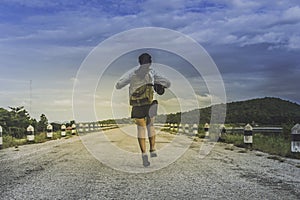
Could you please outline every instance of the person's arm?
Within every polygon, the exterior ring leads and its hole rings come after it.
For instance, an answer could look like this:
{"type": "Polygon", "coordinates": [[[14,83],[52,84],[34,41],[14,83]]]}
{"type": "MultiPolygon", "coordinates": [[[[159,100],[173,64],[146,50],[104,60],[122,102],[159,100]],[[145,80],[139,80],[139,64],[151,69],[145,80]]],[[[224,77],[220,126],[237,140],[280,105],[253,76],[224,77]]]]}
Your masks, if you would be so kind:
{"type": "Polygon", "coordinates": [[[117,82],[115,87],[117,88],[115,89],[120,89],[129,84],[132,76],[133,74],[133,72],[125,74],[118,82],[117,82]]]}
{"type": "Polygon", "coordinates": [[[159,84],[163,86],[165,88],[169,88],[171,84],[169,80],[166,78],[160,75],[153,70],[154,80],[154,84],[159,84]]]}

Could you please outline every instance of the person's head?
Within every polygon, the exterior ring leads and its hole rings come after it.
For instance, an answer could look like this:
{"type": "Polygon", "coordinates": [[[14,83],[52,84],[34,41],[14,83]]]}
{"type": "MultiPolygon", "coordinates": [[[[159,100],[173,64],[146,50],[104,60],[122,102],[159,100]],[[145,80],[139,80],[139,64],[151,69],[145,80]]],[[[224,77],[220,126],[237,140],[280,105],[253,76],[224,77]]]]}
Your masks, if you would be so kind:
{"type": "Polygon", "coordinates": [[[149,72],[151,63],[152,63],[151,57],[148,53],[145,53],[141,54],[138,58],[138,59],[140,66],[138,70],[136,70],[136,73],[139,77],[144,78],[147,73],[149,72]]]}
{"type": "Polygon", "coordinates": [[[150,66],[152,62],[151,57],[152,56],[147,53],[145,53],[141,54],[138,58],[140,66],[141,65],[143,65],[150,66]]]}

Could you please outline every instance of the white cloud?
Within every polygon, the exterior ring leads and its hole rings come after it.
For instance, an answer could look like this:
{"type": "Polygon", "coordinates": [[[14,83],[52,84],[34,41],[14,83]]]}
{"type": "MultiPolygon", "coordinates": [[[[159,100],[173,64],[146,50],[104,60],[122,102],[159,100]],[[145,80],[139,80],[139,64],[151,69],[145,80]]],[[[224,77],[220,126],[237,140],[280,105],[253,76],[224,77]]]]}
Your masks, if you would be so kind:
{"type": "Polygon", "coordinates": [[[71,107],[72,103],[70,99],[61,99],[57,100],[54,100],[53,104],[56,106],[69,107],[71,107]]]}
{"type": "MultiPolygon", "coordinates": [[[[133,28],[147,26],[161,26],[182,32],[190,36],[199,42],[208,46],[228,45],[232,48],[237,48],[268,43],[270,51],[276,49],[298,51],[300,47],[300,9],[298,1],[278,1],[214,0],[207,3],[203,1],[186,1],[182,0],[170,1],[149,1],[139,2],[125,1],[119,4],[111,5],[99,4],[95,7],[93,2],[79,5],[77,1],[42,1],[6,0],[1,3],[16,6],[21,6],[25,9],[30,8],[31,12],[15,13],[16,19],[0,21],[0,29],[5,31],[0,32],[0,63],[1,73],[0,77],[2,100],[0,106],[6,107],[10,103],[19,104],[28,102],[28,80],[33,79],[34,86],[33,109],[41,112],[46,108],[53,118],[62,116],[54,113],[55,109],[67,109],[63,112],[70,112],[69,108],[60,108],[72,104],[71,100],[73,84],[78,83],[79,79],[74,78],[81,63],[90,50],[100,42],[112,35],[133,28]],[[50,12],[35,12],[33,8],[39,9],[48,8],[50,12]],[[16,81],[11,81],[12,77],[16,77],[16,81]],[[103,9],[106,5],[110,9],[103,9]]],[[[251,82],[244,83],[236,73],[227,80],[228,89],[233,88],[230,92],[233,96],[245,95],[246,91],[240,91],[241,89],[250,88],[251,82]]],[[[209,103],[211,97],[197,96],[199,102],[209,103]]],[[[169,99],[164,102],[176,108],[176,99],[169,99]]],[[[193,107],[193,101],[182,98],[183,95],[178,97],[188,105],[193,107]]],[[[109,100],[101,99],[97,104],[109,105],[109,100]]],[[[236,59],[245,55],[237,54],[228,59],[236,59]]],[[[267,59],[262,62],[272,65],[267,59]]],[[[115,105],[122,107],[126,105],[121,103],[115,105]]],[[[220,53],[228,49],[218,49],[220,53]]],[[[256,57],[254,50],[251,56],[256,57]]],[[[167,41],[171,38],[163,38],[167,41]]],[[[182,91],[176,91],[181,95],[182,91]]],[[[199,84],[194,86],[200,88],[199,84]]],[[[113,50],[114,46],[109,50],[113,50]]]]}
{"type": "Polygon", "coordinates": [[[185,8],[184,3],[186,1],[182,0],[165,1],[157,0],[148,0],[143,4],[141,6],[142,10],[147,13],[148,12],[152,14],[153,12],[156,13],[162,13],[171,12],[185,8]]]}
{"type": "Polygon", "coordinates": [[[2,0],[2,3],[10,4],[14,5],[17,4],[22,6],[31,7],[39,8],[44,7],[51,7],[59,5],[59,3],[55,1],[48,1],[32,0],[2,0]]]}
{"type": "Polygon", "coordinates": [[[257,7],[261,5],[259,4],[261,3],[252,1],[244,0],[232,0],[231,3],[232,1],[232,5],[238,9],[250,9],[257,8],[257,7]]]}
{"type": "Polygon", "coordinates": [[[212,96],[208,94],[206,95],[195,95],[194,98],[187,98],[175,97],[164,100],[159,100],[159,104],[165,108],[163,109],[169,112],[178,112],[182,111],[182,112],[191,110],[196,109],[207,107],[211,105],[212,96]]]}
{"type": "MultiPolygon", "coordinates": [[[[41,23],[46,24],[39,29],[25,28],[25,33],[22,26],[15,26],[12,30],[21,29],[25,35],[11,36],[8,38],[23,40],[43,40],[60,42],[75,41],[75,43],[81,43],[85,40],[90,41],[99,41],[115,33],[132,28],[142,26],[161,26],[169,28],[174,28],[194,37],[199,41],[211,44],[234,44],[240,42],[239,38],[247,38],[260,37],[270,31],[277,32],[274,34],[282,34],[285,40],[288,36],[288,32],[283,28],[276,30],[272,30],[272,24],[276,24],[280,27],[280,21],[285,20],[299,20],[299,13],[300,8],[289,4],[278,6],[272,2],[247,1],[243,0],[226,1],[221,4],[225,5],[223,9],[217,9],[210,13],[192,12],[187,9],[192,6],[196,6],[200,9],[205,6],[197,1],[187,2],[179,0],[171,2],[165,1],[147,1],[140,5],[142,9],[138,13],[120,16],[116,15],[112,16],[105,12],[97,12],[92,8],[88,8],[86,4],[84,8],[71,11],[62,11],[58,12],[53,15],[35,15],[27,17],[26,21],[30,24],[37,24],[41,23]],[[88,12],[87,16],[82,14],[88,12]],[[266,8],[270,5],[270,9],[266,8]]],[[[211,1],[217,7],[220,1],[211,1]]],[[[125,4],[124,8],[130,10],[125,4]]]]}
{"type": "Polygon", "coordinates": [[[295,49],[293,50],[297,49],[300,49],[300,36],[291,36],[289,39],[288,48],[291,49],[295,49]]]}
{"type": "Polygon", "coordinates": [[[295,6],[293,7],[292,7],[288,9],[283,12],[283,19],[288,20],[298,21],[299,24],[300,18],[300,8],[299,6],[295,6]]]}

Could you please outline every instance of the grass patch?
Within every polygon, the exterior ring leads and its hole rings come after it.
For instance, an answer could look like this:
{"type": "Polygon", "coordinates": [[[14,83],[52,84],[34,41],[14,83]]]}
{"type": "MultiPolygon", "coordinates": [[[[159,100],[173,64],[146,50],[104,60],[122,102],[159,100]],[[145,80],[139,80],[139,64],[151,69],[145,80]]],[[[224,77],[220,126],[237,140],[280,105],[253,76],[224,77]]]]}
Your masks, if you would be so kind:
{"type": "Polygon", "coordinates": [[[35,134],[34,141],[36,143],[40,143],[45,142],[49,139],[46,139],[46,133],[41,133],[36,135],[35,134]]]}
{"type": "Polygon", "coordinates": [[[280,136],[266,136],[259,134],[255,134],[253,138],[253,147],[254,149],[267,152],[271,154],[282,156],[288,156],[290,153],[290,141],[289,141],[284,138],[280,136]]]}
{"type": "MultiPolygon", "coordinates": [[[[52,140],[60,139],[61,138],[61,134],[59,130],[58,132],[53,132],[53,137],[48,139],[46,133],[41,133],[35,134],[35,137],[33,142],[29,142],[28,143],[27,138],[20,138],[22,139],[15,138],[11,136],[7,135],[3,135],[3,148],[15,147],[17,151],[18,146],[24,145],[26,144],[41,143],[46,142],[52,140]]],[[[72,134],[67,132],[65,137],[63,138],[68,138],[72,137],[72,134]]]]}
{"type": "Polygon", "coordinates": [[[14,147],[12,146],[17,147],[19,147],[17,146],[23,145],[27,143],[27,140],[25,138],[19,139],[17,139],[13,137],[8,135],[4,135],[3,138],[3,148],[14,147]]]}
{"type": "MultiPolygon", "coordinates": [[[[276,136],[272,135],[273,136],[268,136],[260,134],[254,134],[253,137],[253,143],[252,148],[253,150],[257,150],[268,153],[274,155],[285,157],[295,158],[300,159],[300,153],[292,153],[291,150],[291,143],[289,139],[290,138],[286,138],[281,135],[276,136]]],[[[235,146],[245,148],[246,146],[244,143],[244,138],[243,134],[228,134],[222,137],[222,141],[226,143],[234,144],[235,146]]]]}
{"type": "Polygon", "coordinates": [[[229,143],[234,145],[237,146],[242,146],[244,145],[243,136],[244,135],[238,134],[226,134],[228,135],[224,136],[224,138],[222,138],[225,143],[229,143]]]}
{"type": "Polygon", "coordinates": [[[204,137],[205,139],[205,132],[199,132],[195,135],[198,137],[203,139],[204,137]]]}

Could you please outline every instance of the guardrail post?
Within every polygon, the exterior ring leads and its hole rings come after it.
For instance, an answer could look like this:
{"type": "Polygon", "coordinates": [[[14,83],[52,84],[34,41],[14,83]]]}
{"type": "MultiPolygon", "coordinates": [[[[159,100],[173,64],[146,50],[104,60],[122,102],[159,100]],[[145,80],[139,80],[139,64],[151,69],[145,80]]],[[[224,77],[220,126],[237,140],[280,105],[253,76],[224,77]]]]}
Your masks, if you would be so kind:
{"type": "Polygon", "coordinates": [[[169,131],[170,129],[170,123],[166,123],[164,126],[164,129],[169,131]]]}
{"type": "Polygon", "coordinates": [[[208,138],[209,136],[209,128],[210,128],[208,123],[205,123],[204,128],[205,134],[205,138],[208,138]]]}
{"type": "Polygon", "coordinates": [[[3,147],[3,140],[2,136],[3,130],[1,125],[0,127],[0,149],[4,148],[3,147]]]}
{"type": "Polygon", "coordinates": [[[27,128],[27,141],[29,142],[33,142],[35,138],[34,133],[34,127],[31,125],[30,124],[27,128]]]}
{"type": "Polygon", "coordinates": [[[78,132],[81,133],[83,133],[83,124],[81,123],[80,122],[78,132]]]}
{"type": "Polygon", "coordinates": [[[85,129],[84,129],[86,133],[89,132],[89,124],[86,123],[85,125],[85,129]]]}
{"type": "Polygon", "coordinates": [[[66,125],[62,124],[64,125],[61,125],[61,136],[64,137],[66,136],[66,125]]]}
{"type": "Polygon", "coordinates": [[[174,125],[174,132],[176,132],[177,134],[178,130],[178,124],[176,122],[174,125]]]}
{"type": "Polygon", "coordinates": [[[179,124],[178,133],[181,134],[183,133],[183,128],[181,123],[179,124]]]}
{"type": "Polygon", "coordinates": [[[47,138],[52,138],[53,136],[53,126],[50,124],[48,124],[47,127],[47,138]]]}
{"type": "Polygon", "coordinates": [[[99,131],[100,129],[100,127],[99,123],[96,123],[96,130],[99,131]]]}
{"type": "Polygon", "coordinates": [[[169,123],[167,123],[167,129],[170,130],[170,128],[171,124],[169,123]]]}
{"type": "Polygon", "coordinates": [[[251,125],[249,124],[247,124],[244,129],[244,142],[245,144],[250,146],[250,148],[252,148],[253,138],[253,129],[251,125]]]}
{"type": "Polygon", "coordinates": [[[193,124],[193,134],[195,137],[198,133],[198,125],[197,124],[193,124]]]}
{"type": "Polygon", "coordinates": [[[190,130],[189,129],[189,124],[185,124],[184,130],[185,134],[187,134],[188,135],[190,130]]]}
{"type": "Polygon", "coordinates": [[[73,134],[71,135],[74,135],[76,134],[76,124],[72,124],[71,128],[72,127],[71,133],[73,134]]]}
{"type": "Polygon", "coordinates": [[[291,130],[291,152],[300,152],[300,124],[296,124],[291,130]]]}

